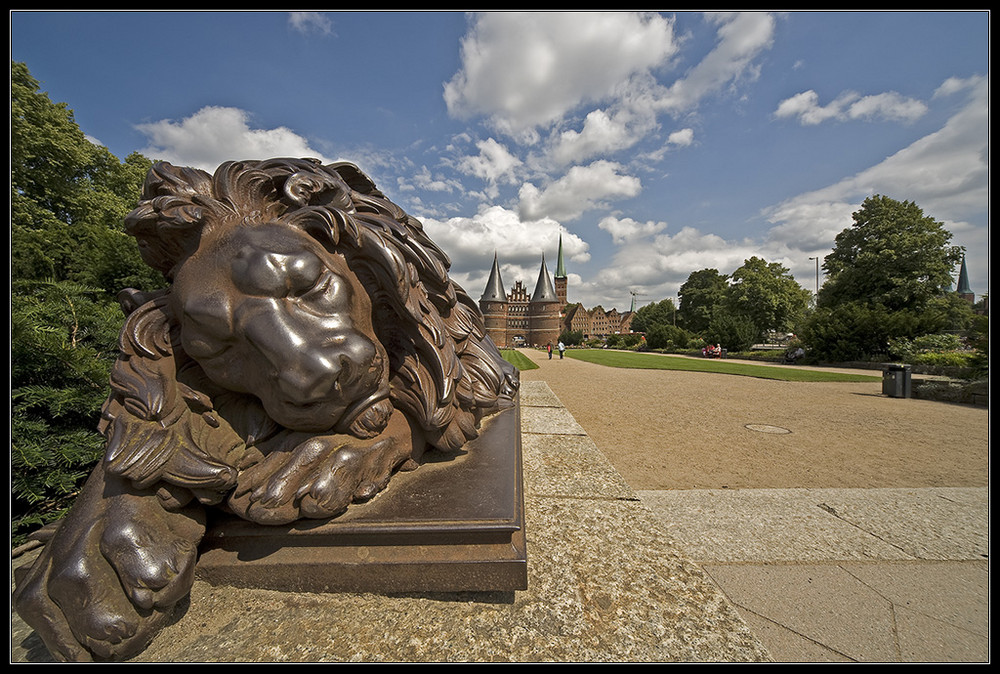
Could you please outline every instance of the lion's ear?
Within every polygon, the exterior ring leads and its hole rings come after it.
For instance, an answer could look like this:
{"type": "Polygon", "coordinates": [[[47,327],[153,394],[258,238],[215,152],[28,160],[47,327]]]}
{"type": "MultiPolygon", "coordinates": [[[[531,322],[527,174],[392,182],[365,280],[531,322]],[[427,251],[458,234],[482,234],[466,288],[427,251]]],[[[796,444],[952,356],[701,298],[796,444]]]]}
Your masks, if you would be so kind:
{"type": "Polygon", "coordinates": [[[190,198],[197,196],[210,196],[212,192],[212,176],[203,170],[187,167],[178,167],[164,161],[154,163],[147,175],[143,188],[143,199],[151,199],[161,196],[185,197],[190,198]]]}
{"type": "Polygon", "coordinates": [[[137,309],[148,302],[163,296],[169,291],[165,289],[149,292],[145,292],[132,288],[126,288],[118,293],[117,299],[122,310],[125,315],[129,316],[137,309]]]}
{"type": "Polygon", "coordinates": [[[379,193],[373,180],[362,171],[359,167],[352,163],[346,162],[338,162],[325,167],[336,172],[352,190],[364,194],[368,194],[379,193]]]}
{"type": "Polygon", "coordinates": [[[335,252],[343,234],[348,235],[355,246],[360,244],[360,234],[357,224],[351,216],[337,209],[315,208],[302,208],[287,216],[285,221],[290,225],[298,228],[325,247],[329,252],[335,252]]]}

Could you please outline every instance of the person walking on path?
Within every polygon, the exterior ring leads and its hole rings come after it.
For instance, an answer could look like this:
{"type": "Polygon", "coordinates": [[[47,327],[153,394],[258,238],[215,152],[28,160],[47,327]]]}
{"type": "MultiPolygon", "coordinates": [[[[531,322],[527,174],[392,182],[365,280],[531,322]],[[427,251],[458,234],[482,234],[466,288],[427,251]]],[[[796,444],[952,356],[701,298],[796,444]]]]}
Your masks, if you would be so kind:
{"type": "Polygon", "coordinates": [[[551,360],[552,359],[552,355],[553,349],[551,342],[550,341],[547,345],[548,358],[551,360]]]}
{"type": "Polygon", "coordinates": [[[561,340],[558,344],[559,355],[560,359],[563,359],[565,348],[564,344],[561,340]]]}

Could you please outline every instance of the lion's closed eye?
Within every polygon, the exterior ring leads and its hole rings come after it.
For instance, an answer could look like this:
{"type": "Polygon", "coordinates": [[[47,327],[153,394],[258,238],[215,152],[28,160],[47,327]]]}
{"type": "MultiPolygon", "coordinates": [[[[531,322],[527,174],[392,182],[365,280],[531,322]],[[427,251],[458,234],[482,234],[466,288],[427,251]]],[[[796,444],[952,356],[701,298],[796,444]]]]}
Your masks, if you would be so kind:
{"type": "Polygon", "coordinates": [[[208,359],[220,357],[232,347],[227,341],[206,336],[185,334],[184,339],[184,347],[186,352],[192,357],[198,359],[208,359]]]}

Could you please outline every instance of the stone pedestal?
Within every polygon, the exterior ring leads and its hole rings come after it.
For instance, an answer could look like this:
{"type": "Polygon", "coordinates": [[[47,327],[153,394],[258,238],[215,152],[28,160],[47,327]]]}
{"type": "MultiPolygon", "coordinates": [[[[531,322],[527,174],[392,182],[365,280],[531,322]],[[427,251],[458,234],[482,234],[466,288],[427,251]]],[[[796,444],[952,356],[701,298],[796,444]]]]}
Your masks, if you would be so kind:
{"type": "Polygon", "coordinates": [[[397,592],[508,591],[527,588],[527,572],[520,437],[520,408],[518,404],[485,420],[479,437],[453,456],[430,452],[417,470],[395,475],[388,489],[367,503],[354,505],[340,517],[326,521],[307,521],[279,527],[261,526],[232,517],[211,524],[203,543],[196,574],[210,584],[298,592],[397,592]]]}

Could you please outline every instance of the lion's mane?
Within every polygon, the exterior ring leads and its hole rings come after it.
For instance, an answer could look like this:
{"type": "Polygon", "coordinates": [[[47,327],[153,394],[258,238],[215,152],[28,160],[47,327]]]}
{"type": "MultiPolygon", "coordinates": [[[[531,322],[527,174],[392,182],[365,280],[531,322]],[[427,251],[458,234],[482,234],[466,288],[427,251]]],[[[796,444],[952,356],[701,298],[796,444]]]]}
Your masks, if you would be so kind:
{"type": "MultiPolygon", "coordinates": [[[[421,224],[384,196],[366,175],[349,162],[326,165],[311,159],[226,162],[214,174],[158,162],[149,172],[140,204],[125,218],[126,231],[136,238],[144,261],[169,279],[197,249],[204,233],[222,228],[275,222],[304,231],[332,252],[341,253],[370,296],[376,336],[389,354],[390,402],[421,426],[430,445],[452,451],[477,435],[481,418],[508,404],[518,389],[517,371],[504,361],[486,335],[481,314],[472,299],[449,277],[450,260],[425,234],[421,224]]],[[[217,502],[236,481],[239,466],[255,444],[281,431],[253,398],[216,388],[181,348],[178,325],[167,300],[170,289],[155,294],[125,292],[120,299],[129,316],[121,333],[119,358],[112,373],[112,393],[104,410],[102,429],[108,439],[107,468],[146,487],[161,481],[186,487],[204,502],[217,502]]],[[[379,432],[377,415],[357,420],[352,432],[361,437],[379,432]]]]}

